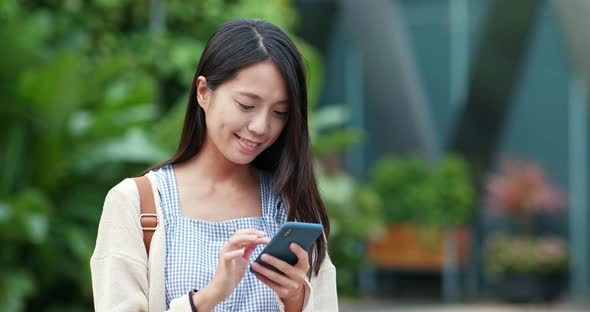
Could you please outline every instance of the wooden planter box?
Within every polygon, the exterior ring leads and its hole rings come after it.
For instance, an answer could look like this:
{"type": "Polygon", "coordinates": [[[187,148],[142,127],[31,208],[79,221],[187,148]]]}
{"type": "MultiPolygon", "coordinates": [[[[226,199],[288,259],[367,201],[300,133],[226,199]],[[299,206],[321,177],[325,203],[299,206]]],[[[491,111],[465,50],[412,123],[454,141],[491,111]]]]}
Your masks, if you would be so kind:
{"type": "MultiPolygon", "coordinates": [[[[444,263],[444,236],[442,231],[435,233],[434,243],[430,246],[426,246],[420,238],[419,227],[410,224],[408,225],[391,225],[387,226],[385,234],[381,238],[369,241],[368,246],[369,257],[377,267],[395,269],[425,270],[442,271],[444,263]]],[[[459,227],[454,232],[457,238],[458,258],[460,265],[465,264],[467,260],[469,244],[469,233],[468,229],[464,227],[459,227]]]]}

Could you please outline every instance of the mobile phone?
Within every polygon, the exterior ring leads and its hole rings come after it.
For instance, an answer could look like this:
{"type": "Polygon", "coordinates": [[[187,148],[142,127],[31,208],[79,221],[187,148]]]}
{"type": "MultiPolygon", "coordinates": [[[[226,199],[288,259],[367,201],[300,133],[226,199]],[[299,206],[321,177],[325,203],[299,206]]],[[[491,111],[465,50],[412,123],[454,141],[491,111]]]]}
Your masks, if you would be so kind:
{"type": "MultiPolygon", "coordinates": [[[[297,244],[307,251],[323,231],[323,225],[316,223],[294,222],[285,222],[262,251],[255,261],[267,268],[276,272],[281,273],[279,270],[261,260],[262,254],[266,253],[282,260],[292,265],[296,264],[298,260],[297,256],[291,251],[289,247],[292,242],[297,244]]],[[[250,271],[255,274],[258,273],[250,267],[250,271]]]]}

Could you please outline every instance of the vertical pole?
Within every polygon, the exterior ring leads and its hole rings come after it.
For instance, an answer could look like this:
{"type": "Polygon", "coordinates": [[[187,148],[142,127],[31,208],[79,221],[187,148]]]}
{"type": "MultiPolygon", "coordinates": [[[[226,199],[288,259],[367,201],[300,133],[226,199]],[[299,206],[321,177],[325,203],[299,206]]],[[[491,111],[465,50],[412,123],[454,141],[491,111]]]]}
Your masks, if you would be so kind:
{"type": "MultiPolygon", "coordinates": [[[[365,129],[365,113],[363,89],[363,85],[359,83],[359,77],[363,77],[362,58],[359,51],[354,45],[347,43],[345,67],[345,78],[346,106],[350,115],[350,123],[353,128],[358,129],[365,129]]],[[[352,147],[345,155],[346,166],[355,177],[362,179],[366,173],[365,143],[360,144],[352,147]]],[[[363,268],[359,274],[359,286],[361,293],[365,296],[375,295],[377,286],[376,269],[370,264],[363,268]]],[[[366,243],[359,247],[359,252],[365,252],[366,243]]]]}
{"type": "MultiPolygon", "coordinates": [[[[450,42],[449,79],[449,110],[452,112],[459,110],[465,94],[468,64],[468,5],[467,0],[450,0],[449,5],[449,19],[450,31],[449,38],[450,42]]],[[[445,257],[443,271],[443,299],[448,302],[457,301],[460,297],[461,288],[460,285],[460,272],[456,237],[453,230],[450,230],[445,232],[444,241],[445,257]]],[[[448,128],[442,142],[447,141],[448,134],[451,132],[448,128]]],[[[440,160],[442,156],[442,148],[439,148],[438,159],[440,160]]]]}
{"type": "MultiPolygon", "coordinates": [[[[346,53],[346,59],[345,80],[346,86],[345,90],[346,94],[346,106],[350,115],[350,123],[353,128],[358,129],[365,129],[365,110],[363,97],[363,85],[358,83],[361,76],[363,78],[362,59],[360,53],[353,45],[349,44],[346,53]]],[[[354,176],[362,179],[365,175],[365,169],[366,163],[364,143],[358,145],[353,147],[346,155],[347,167],[354,176]]]]}
{"type": "Polygon", "coordinates": [[[590,272],[588,266],[590,266],[588,232],[589,221],[588,204],[588,122],[587,95],[584,80],[577,76],[570,78],[569,84],[570,88],[569,101],[569,195],[569,226],[570,242],[569,246],[570,254],[570,288],[575,299],[583,299],[587,297],[590,291],[590,272]]]}

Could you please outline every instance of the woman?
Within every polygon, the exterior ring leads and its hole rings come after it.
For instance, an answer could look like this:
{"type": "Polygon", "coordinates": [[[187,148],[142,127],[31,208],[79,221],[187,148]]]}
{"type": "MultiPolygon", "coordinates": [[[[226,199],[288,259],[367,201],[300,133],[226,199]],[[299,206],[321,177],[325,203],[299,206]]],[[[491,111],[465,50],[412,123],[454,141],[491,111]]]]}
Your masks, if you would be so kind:
{"type": "Polygon", "coordinates": [[[214,33],[203,51],[191,88],[180,144],[176,153],[171,159],[151,169],[147,174],[155,194],[156,209],[160,222],[153,236],[148,257],[142,241],[143,237],[139,219],[139,201],[138,190],[132,179],[125,179],[107,194],[100,222],[96,246],[91,261],[95,309],[101,311],[337,311],[336,271],[327,254],[326,238],[329,233],[328,217],[317,188],[312,165],[307,119],[307,98],[306,79],[302,58],[292,41],[277,26],[258,20],[235,20],[225,24],[214,33]],[[290,246],[299,261],[293,266],[267,254],[262,259],[280,270],[282,275],[257,264],[251,264],[257,275],[247,269],[281,225],[288,220],[321,223],[326,231],[308,252],[295,244],[290,246]]]}

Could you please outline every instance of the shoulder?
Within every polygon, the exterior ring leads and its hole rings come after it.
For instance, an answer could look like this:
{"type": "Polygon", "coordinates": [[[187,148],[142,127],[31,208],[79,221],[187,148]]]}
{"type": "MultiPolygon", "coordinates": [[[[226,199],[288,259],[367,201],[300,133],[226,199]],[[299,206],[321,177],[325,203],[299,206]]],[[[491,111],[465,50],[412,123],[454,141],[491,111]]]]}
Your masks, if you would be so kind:
{"type": "Polygon", "coordinates": [[[132,195],[135,193],[137,193],[137,189],[135,183],[132,178],[125,178],[117,184],[110,189],[108,193],[111,194],[128,195],[132,195]]]}
{"type": "Polygon", "coordinates": [[[126,178],[117,184],[109,190],[107,194],[105,199],[105,203],[115,202],[121,204],[128,204],[139,198],[138,197],[138,190],[136,185],[132,178],[126,178]]]}
{"type": "MultiPolygon", "coordinates": [[[[105,200],[105,205],[108,203],[113,203],[129,205],[135,206],[139,207],[139,191],[137,185],[134,180],[134,178],[125,178],[117,184],[110,189],[107,194],[105,200]]],[[[156,185],[159,180],[163,179],[164,175],[163,170],[167,168],[162,167],[157,170],[148,172],[145,176],[149,178],[152,187],[156,192],[157,188],[156,185]]]]}
{"type": "Polygon", "coordinates": [[[101,223],[104,225],[114,225],[118,227],[127,227],[134,228],[139,211],[139,195],[137,187],[132,178],[126,178],[110,189],[106,195],[103,206],[101,218],[101,223]]]}

